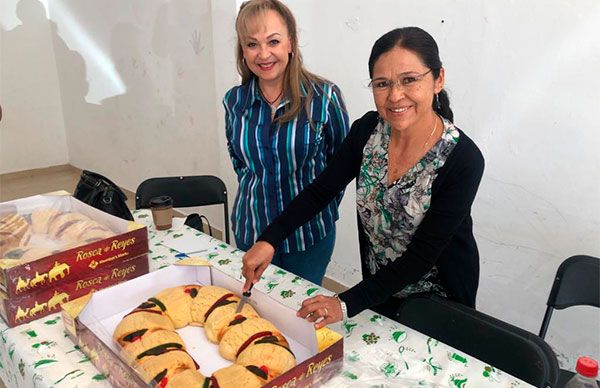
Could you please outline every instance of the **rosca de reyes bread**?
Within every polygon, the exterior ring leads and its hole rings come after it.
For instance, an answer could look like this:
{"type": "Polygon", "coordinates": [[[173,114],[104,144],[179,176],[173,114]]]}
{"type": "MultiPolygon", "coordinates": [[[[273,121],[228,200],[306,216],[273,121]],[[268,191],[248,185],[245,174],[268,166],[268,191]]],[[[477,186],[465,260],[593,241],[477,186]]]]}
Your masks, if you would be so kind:
{"type": "Polygon", "coordinates": [[[296,365],[296,359],[294,355],[291,351],[288,343],[284,336],[277,332],[276,334],[259,338],[255,340],[239,353],[235,363],[245,366],[252,365],[268,365],[269,368],[265,371],[271,379],[283,373],[296,365]]]}
{"type": "Polygon", "coordinates": [[[278,329],[268,321],[262,318],[250,318],[252,319],[247,319],[230,328],[223,336],[219,344],[219,353],[226,359],[231,361],[235,360],[239,353],[244,349],[252,342],[257,339],[278,333],[278,329]]]}
{"type": "Polygon", "coordinates": [[[240,313],[234,313],[241,299],[228,290],[217,286],[184,285],[163,290],[138,306],[121,320],[113,334],[113,338],[121,347],[123,358],[129,361],[147,383],[160,387],[185,388],[199,387],[206,388],[260,387],[296,365],[296,360],[286,339],[272,323],[260,317],[251,305],[245,304],[240,313]],[[234,362],[231,366],[218,370],[209,378],[205,377],[198,371],[199,367],[188,353],[182,339],[175,330],[188,325],[203,326],[208,339],[219,344],[219,352],[224,358],[234,362]]]}
{"type": "Polygon", "coordinates": [[[251,305],[247,304],[244,305],[241,312],[236,314],[235,309],[236,311],[237,304],[230,304],[217,309],[208,317],[204,325],[205,333],[210,342],[219,343],[224,334],[233,326],[245,319],[258,317],[258,314],[251,305]]]}
{"type": "Polygon", "coordinates": [[[53,254],[50,250],[31,244],[33,234],[43,235],[48,239],[61,242],[62,250],[108,238],[116,234],[109,228],[91,219],[82,213],[67,211],[62,211],[52,208],[41,208],[25,215],[13,214],[4,214],[0,216],[0,258],[13,260],[30,261],[53,254]]]}
{"type": "Polygon", "coordinates": [[[246,367],[235,364],[228,367],[216,371],[211,378],[213,385],[220,387],[233,387],[256,388],[262,386],[268,382],[267,374],[257,366],[246,367]]]}
{"type": "Polygon", "coordinates": [[[23,216],[16,214],[8,214],[0,217],[0,256],[3,256],[7,252],[18,247],[27,245],[31,236],[31,228],[28,222],[23,216]]]}

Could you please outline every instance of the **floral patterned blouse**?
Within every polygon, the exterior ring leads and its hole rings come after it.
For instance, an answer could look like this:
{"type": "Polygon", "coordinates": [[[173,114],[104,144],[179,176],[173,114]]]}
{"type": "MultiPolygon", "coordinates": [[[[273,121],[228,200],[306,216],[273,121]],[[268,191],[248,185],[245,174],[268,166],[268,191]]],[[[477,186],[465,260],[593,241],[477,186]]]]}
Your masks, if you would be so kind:
{"type": "MultiPolygon", "coordinates": [[[[388,187],[388,163],[387,152],[391,131],[390,125],[380,119],[364,149],[361,168],[357,183],[357,207],[361,222],[368,241],[366,264],[371,274],[375,274],[379,268],[395,260],[403,254],[431,204],[432,182],[436,179],[439,170],[445,163],[458,141],[460,133],[451,122],[443,119],[444,129],[442,136],[424,156],[400,178],[388,187]]],[[[402,298],[414,293],[433,292],[443,296],[447,296],[438,279],[438,269],[434,266],[431,271],[414,284],[409,285],[394,296],[402,298]]]]}

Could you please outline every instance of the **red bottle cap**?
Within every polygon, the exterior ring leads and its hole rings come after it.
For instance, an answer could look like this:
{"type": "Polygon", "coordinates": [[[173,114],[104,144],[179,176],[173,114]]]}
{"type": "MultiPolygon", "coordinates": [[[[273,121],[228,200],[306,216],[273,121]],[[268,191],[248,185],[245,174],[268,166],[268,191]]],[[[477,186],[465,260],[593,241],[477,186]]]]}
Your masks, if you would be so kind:
{"type": "Polygon", "coordinates": [[[592,358],[586,357],[579,357],[577,361],[576,367],[576,371],[583,376],[587,377],[594,378],[598,375],[598,362],[592,358]]]}

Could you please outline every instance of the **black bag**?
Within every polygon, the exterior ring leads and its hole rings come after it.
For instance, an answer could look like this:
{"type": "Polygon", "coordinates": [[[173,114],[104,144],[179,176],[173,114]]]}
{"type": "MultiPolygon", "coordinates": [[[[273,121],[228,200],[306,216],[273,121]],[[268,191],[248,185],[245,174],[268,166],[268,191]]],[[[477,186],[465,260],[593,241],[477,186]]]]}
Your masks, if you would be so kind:
{"type": "Polygon", "coordinates": [[[107,178],[99,174],[90,171],[84,170],[81,175],[73,196],[83,202],[105,212],[127,220],[133,221],[133,217],[126,203],[127,197],[120,188],[107,178]]]}
{"type": "Polygon", "coordinates": [[[204,215],[200,215],[196,213],[192,213],[186,217],[184,224],[206,234],[206,232],[204,229],[204,223],[206,223],[208,230],[208,234],[212,236],[212,229],[209,221],[204,215]]]}

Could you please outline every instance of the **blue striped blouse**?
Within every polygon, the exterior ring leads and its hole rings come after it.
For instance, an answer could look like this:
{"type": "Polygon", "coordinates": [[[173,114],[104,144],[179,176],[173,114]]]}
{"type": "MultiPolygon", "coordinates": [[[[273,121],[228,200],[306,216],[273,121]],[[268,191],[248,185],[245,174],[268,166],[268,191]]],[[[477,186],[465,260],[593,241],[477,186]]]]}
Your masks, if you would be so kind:
{"type": "MultiPolygon", "coordinates": [[[[233,231],[237,239],[250,246],[264,229],[302,189],[311,183],[323,170],[349,131],[349,120],[340,90],[336,85],[327,83],[313,87],[313,95],[310,107],[311,127],[304,105],[296,118],[286,123],[272,123],[271,118],[271,106],[261,97],[256,78],[246,84],[234,87],[226,93],[224,100],[227,144],[239,185],[234,204],[232,218],[233,231]]],[[[294,232],[279,248],[285,253],[303,251],[322,239],[332,228],[338,217],[338,206],[342,198],[343,192],[313,219],[294,232]]],[[[284,97],[276,109],[275,117],[281,116],[288,101],[284,97]]]]}

